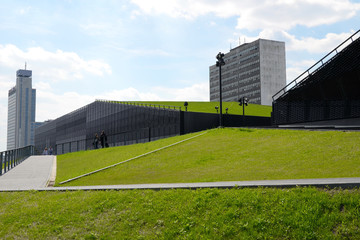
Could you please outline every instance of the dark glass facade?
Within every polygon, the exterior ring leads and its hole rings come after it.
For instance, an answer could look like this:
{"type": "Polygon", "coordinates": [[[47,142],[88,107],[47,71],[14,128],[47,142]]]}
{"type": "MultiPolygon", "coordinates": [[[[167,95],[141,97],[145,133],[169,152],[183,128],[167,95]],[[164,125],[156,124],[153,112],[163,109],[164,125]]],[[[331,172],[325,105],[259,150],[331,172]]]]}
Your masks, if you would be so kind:
{"type": "Polygon", "coordinates": [[[358,90],[360,86],[360,30],[323,58],[287,86],[277,93],[273,98],[273,124],[277,125],[323,121],[329,122],[342,119],[352,119],[360,117],[360,95],[358,90]]]}
{"type": "Polygon", "coordinates": [[[98,100],[86,106],[52,121],[46,123],[35,129],[35,147],[37,151],[41,153],[45,147],[52,147],[55,154],[60,154],[84,150],[93,149],[93,141],[96,132],[100,136],[101,132],[106,131],[108,146],[118,146],[151,141],[180,134],[180,122],[181,114],[179,109],[162,106],[156,106],[148,104],[130,103],[98,100]]]}

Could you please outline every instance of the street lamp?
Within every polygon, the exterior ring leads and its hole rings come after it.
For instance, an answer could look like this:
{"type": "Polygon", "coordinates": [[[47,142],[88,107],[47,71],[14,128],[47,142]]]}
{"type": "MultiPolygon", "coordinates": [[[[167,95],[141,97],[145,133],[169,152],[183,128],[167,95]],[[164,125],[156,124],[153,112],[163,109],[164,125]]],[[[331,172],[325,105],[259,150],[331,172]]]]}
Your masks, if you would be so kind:
{"type": "Polygon", "coordinates": [[[243,121],[243,125],[245,125],[245,116],[244,118],[245,114],[245,105],[248,106],[248,98],[244,97],[241,97],[238,101],[240,106],[243,106],[243,118],[242,116],[243,121]]]}
{"type": "Polygon", "coordinates": [[[223,53],[219,52],[216,57],[217,60],[216,65],[218,68],[219,66],[219,84],[220,102],[220,127],[224,126],[223,125],[222,107],[222,87],[221,70],[221,66],[225,65],[225,62],[223,58],[226,55],[223,53]]]}
{"type": "Polygon", "coordinates": [[[189,102],[186,102],[184,103],[185,109],[187,112],[188,103],[189,102]]]}

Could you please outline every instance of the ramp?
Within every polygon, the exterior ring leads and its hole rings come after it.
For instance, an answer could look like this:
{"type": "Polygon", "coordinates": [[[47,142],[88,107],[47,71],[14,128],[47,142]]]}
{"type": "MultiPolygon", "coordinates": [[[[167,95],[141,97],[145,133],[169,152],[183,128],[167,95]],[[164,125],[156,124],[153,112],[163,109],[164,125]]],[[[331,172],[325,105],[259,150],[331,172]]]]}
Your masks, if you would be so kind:
{"type": "Polygon", "coordinates": [[[53,167],[56,167],[56,156],[31,156],[25,160],[20,164],[5,174],[0,177],[0,190],[29,190],[34,189],[43,188],[47,186],[50,179],[53,171],[53,167]]]}

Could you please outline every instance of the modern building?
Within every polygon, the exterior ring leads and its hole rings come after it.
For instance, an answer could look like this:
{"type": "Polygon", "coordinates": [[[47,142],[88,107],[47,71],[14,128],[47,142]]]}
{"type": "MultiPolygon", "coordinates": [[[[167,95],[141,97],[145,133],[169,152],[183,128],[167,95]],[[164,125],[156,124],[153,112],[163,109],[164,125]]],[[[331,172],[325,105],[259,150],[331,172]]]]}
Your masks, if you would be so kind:
{"type": "MultiPolygon", "coordinates": [[[[96,132],[99,136],[102,131],[106,132],[108,144],[111,147],[153,141],[158,139],[200,131],[213,128],[219,126],[219,114],[184,111],[179,107],[161,105],[135,102],[137,103],[100,100],[96,101],[72,112],[51,121],[48,121],[35,129],[35,149],[37,153],[42,153],[44,149],[51,146],[54,150],[54,154],[61,154],[72,152],[94,149],[94,138],[96,132]]],[[[265,126],[271,124],[270,117],[244,116],[238,115],[224,114],[224,126],[232,127],[241,126],[265,126]]]]}
{"type": "Polygon", "coordinates": [[[16,86],[9,90],[8,97],[8,118],[7,141],[7,149],[9,150],[26,146],[34,144],[35,115],[36,101],[36,89],[32,89],[32,70],[18,70],[16,73],[16,86]]]}
{"type": "Polygon", "coordinates": [[[273,97],[273,111],[272,116],[274,125],[298,127],[318,127],[327,128],[331,127],[340,128],[360,128],[360,96],[359,92],[360,84],[360,29],[330,52],[285,87],[279,90],[273,97]]]}
{"type": "MultiPolygon", "coordinates": [[[[243,97],[247,97],[250,103],[265,105],[271,105],[273,95],[286,85],[286,72],[285,49],[285,43],[271,40],[259,39],[250,43],[246,43],[230,50],[224,57],[225,64],[222,68],[222,101],[237,101],[243,97]]],[[[219,67],[212,65],[209,70],[210,84],[210,101],[220,101],[219,82],[219,67]]]]}

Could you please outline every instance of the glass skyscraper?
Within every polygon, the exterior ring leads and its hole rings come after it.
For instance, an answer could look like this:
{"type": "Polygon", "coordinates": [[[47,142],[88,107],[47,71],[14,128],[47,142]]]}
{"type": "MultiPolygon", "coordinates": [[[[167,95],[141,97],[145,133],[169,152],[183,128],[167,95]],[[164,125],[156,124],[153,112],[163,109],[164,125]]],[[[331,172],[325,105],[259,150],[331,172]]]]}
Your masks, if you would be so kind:
{"type": "Polygon", "coordinates": [[[34,144],[35,115],[36,105],[36,89],[32,89],[32,70],[18,70],[16,73],[16,86],[9,90],[8,99],[8,118],[7,141],[7,148],[8,150],[22,147],[34,144]]]}

